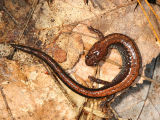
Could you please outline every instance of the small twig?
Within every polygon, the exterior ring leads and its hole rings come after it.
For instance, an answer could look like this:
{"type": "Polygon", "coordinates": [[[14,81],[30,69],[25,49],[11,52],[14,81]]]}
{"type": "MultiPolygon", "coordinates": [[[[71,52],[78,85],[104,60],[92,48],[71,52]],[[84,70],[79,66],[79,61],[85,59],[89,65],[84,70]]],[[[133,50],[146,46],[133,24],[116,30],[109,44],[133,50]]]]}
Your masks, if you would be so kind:
{"type": "Polygon", "coordinates": [[[18,21],[12,16],[14,15],[11,15],[11,14],[4,5],[3,7],[2,5],[2,9],[4,10],[4,13],[5,11],[8,15],[13,21],[16,25],[18,25],[18,21]]]}
{"type": "Polygon", "coordinates": [[[140,76],[144,78],[144,79],[156,84],[157,86],[157,84],[160,85],[160,82],[158,82],[155,80],[142,75],[140,76]]]}
{"type": "Polygon", "coordinates": [[[0,9],[4,11],[4,12],[8,14],[8,15],[13,21],[17,26],[18,24],[17,20],[12,16],[14,15],[11,15],[11,14],[7,9],[5,6],[5,4],[4,0],[0,0],[0,9]]]}
{"type": "Polygon", "coordinates": [[[23,36],[23,34],[26,29],[31,18],[33,13],[34,13],[34,12],[39,1],[35,2],[37,0],[34,0],[34,2],[28,16],[28,18],[24,27],[21,31],[17,40],[17,42],[19,42],[23,36]]]}
{"type": "Polygon", "coordinates": [[[148,89],[146,97],[145,96],[144,104],[143,104],[138,116],[136,120],[140,120],[139,119],[143,111],[146,104],[146,102],[148,98],[149,92],[151,85],[152,84],[150,84],[148,89]]]}
{"type": "Polygon", "coordinates": [[[0,85],[0,90],[4,101],[6,106],[6,108],[10,117],[11,117],[11,120],[15,120],[15,118],[14,118],[10,108],[7,101],[6,97],[3,91],[3,89],[0,85]]]}
{"type": "Polygon", "coordinates": [[[87,98],[83,105],[79,108],[79,113],[76,118],[76,120],[80,120],[82,115],[84,111],[84,106],[85,108],[87,101],[88,103],[88,99],[87,98]]]}
{"type": "Polygon", "coordinates": [[[115,62],[115,61],[108,58],[107,60],[106,58],[106,62],[107,62],[114,65],[119,66],[117,67],[122,68],[122,64],[121,66],[118,62],[115,62]]]}

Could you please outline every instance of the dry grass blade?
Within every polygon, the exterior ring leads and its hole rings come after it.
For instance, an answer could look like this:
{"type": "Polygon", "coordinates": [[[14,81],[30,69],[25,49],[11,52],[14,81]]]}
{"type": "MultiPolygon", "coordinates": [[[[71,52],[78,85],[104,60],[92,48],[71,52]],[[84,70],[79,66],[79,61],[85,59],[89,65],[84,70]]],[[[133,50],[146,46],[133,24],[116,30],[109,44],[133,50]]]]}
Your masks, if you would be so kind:
{"type": "Polygon", "coordinates": [[[144,14],[147,19],[148,23],[149,23],[152,30],[156,38],[160,45],[160,40],[157,34],[155,29],[152,24],[149,18],[149,17],[146,12],[140,1],[141,0],[137,0],[137,1],[139,4],[144,14]]]}

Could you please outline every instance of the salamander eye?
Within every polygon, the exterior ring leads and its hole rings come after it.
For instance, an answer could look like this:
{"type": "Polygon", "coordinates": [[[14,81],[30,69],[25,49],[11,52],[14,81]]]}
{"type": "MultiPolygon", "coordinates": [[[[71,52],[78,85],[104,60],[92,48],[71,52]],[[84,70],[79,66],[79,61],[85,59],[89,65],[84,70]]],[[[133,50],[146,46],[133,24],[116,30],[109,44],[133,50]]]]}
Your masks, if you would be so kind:
{"type": "Polygon", "coordinates": [[[89,59],[89,56],[87,55],[86,54],[85,59],[89,59]]]}
{"type": "Polygon", "coordinates": [[[94,66],[98,65],[96,64],[98,63],[93,63],[94,66]]]}
{"type": "Polygon", "coordinates": [[[98,51],[94,51],[93,54],[97,56],[101,53],[98,51]]]}

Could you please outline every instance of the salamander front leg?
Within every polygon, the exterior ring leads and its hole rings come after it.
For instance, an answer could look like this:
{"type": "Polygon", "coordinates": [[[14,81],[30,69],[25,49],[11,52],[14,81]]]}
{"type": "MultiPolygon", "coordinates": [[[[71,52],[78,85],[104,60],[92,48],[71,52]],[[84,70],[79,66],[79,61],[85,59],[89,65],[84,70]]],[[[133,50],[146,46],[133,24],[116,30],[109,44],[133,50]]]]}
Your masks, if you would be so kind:
{"type": "Polygon", "coordinates": [[[88,5],[89,0],[84,0],[84,3],[88,5]]]}
{"type": "Polygon", "coordinates": [[[91,26],[89,26],[88,29],[93,32],[97,34],[100,40],[103,40],[104,38],[104,36],[102,32],[96,29],[91,26]]]}

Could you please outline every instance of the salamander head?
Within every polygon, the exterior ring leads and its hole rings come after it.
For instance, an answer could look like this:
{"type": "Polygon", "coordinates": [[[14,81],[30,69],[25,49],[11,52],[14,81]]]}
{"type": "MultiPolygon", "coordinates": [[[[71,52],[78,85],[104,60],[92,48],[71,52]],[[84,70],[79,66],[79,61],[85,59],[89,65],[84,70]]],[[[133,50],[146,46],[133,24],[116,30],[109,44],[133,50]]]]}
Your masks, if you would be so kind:
{"type": "Polygon", "coordinates": [[[86,65],[91,66],[95,66],[96,65],[105,57],[106,53],[107,52],[105,46],[104,48],[104,44],[103,46],[100,42],[96,42],[98,43],[95,43],[91,49],[90,49],[88,53],[85,57],[85,61],[86,65]]]}

